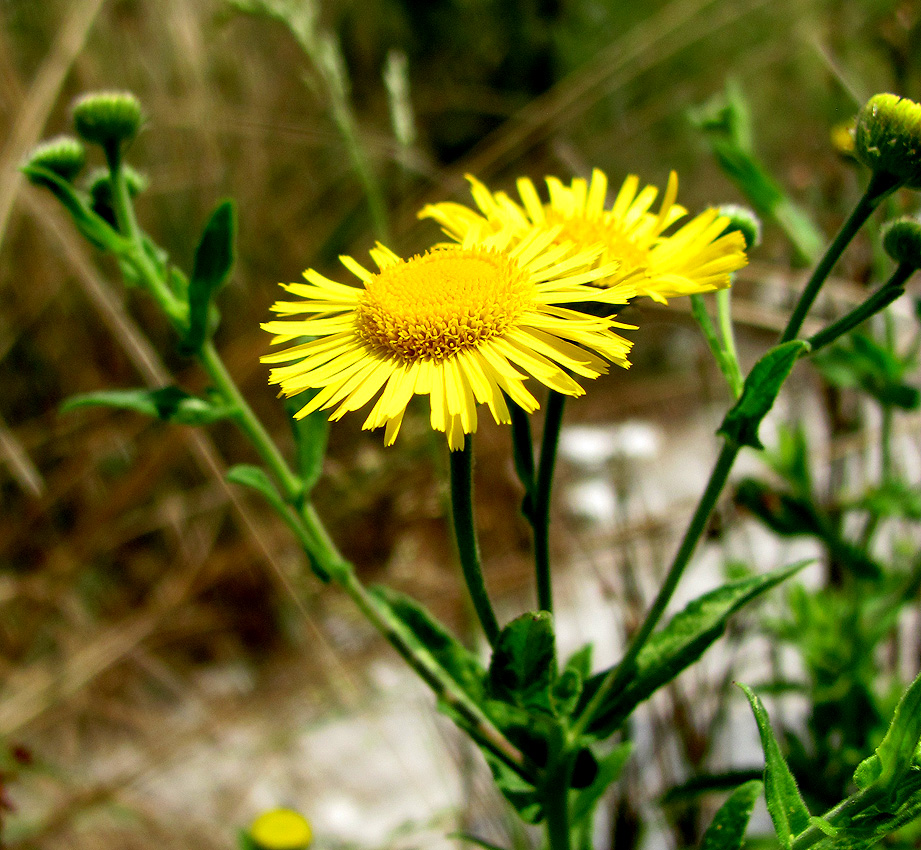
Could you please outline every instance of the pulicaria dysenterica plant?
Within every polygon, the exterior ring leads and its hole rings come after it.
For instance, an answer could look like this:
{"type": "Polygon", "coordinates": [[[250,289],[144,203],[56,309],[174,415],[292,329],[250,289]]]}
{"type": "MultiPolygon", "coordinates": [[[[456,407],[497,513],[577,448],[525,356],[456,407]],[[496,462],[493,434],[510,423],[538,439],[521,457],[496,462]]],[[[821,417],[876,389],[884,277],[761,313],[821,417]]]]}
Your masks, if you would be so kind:
{"type": "MultiPolygon", "coordinates": [[[[795,573],[802,564],[732,581],[696,599],[661,628],[660,622],[742,448],[762,449],[758,429],[798,360],[829,346],[901,296],[908,277],[921,265],[919,224],[910,219],[888,229],[885,242],[898,267],[865,301],[805,339],[800,335],[807,313],[842,252],[874,211],[899,188],[921,186],[921,106],[889,94],[874,97],[858,115],[854,154],[871,170],[868,188],[810,276],[778,341],[744,374],[736,357],[726,290],[759,232],[751,214],[712,208],[693,216],[676,203],[677,179],[673,172],[657,210],[657,190],[630,175],[609,203],[607,177],[596,169],[589,180],[547,178],[548,201],[526,176],[517,181],[519,201],[472,178],[473,208],[449,200],[428,205],[418,214],[439,223],[449,238],[406,260],[379,244],[370,252],[376,271],[343,256],[348,280],[333,280],[312,269],[272,308],[278,317],[263,325],[281,348],[262,358],[271,365],[270,382],[295,399],[296,462],[288,462],[238,389],[212,341],[220,319],[213,302],[234,263],[235,211],[228,200],[219,204],[203,229],[191,270],[183,273],[138,225],[133,197],[145,187],[125,161],[127,145],[144,123],[140,103],[128,92],[85,95],[74,108],[74,124],[84,141],[102,148],[106,166],[86,190],[75,185],[86,159],[82,141],[57,138],[36,149],[22,171],[60,200],[84,238],[116,258],[129,281],[145,290],[163,310],[182,353],[196,359],[212,384],[200,397],[175,386],[104,391],[69,401],[68,407],[95,404],[127,408],[190,426],[228,420],[252,444],[262,464],[234,466],[229,479],[258,490],[293,532],[316,576],[338,585],[438,697],[439,707],[479,746],[502,792],[523,820],[544,826],[550,850],[591,846],[593,812],[629,757],[630,743],[623,730],[636,707],[690,666],[722,635],[732,614],[795,573]],[[594,671],[590,644],[562,663],[557,660],[549,545],[550,495],[565,398],[585,393],[585,382],[629,361],[631,328],[615,320],[618,308],[641,296],[663,301],[684,294],[696,299],[694,311],[735,397],[718,432],[724,442],[702,496],[653,602],[617,664],[594,671]],[[326,423],[371,404],[364,428],[384,428],[384,443],[395,443],[405,412],[415,396],[427,397],[431,428],[447,435],[453,528],[461,569],[488,646],[488,655],[467,648],[417,601],[387,588],[367,588],[330,538],[311,493],[322,470],[326,423]],[[504,624],[498,620],[484,579],[473,508],[473,440],[481,404],[508,430],[514,463],[524,491],[522,510],[532,530],[537,607],[504,624]],[[718,290],[718,332],[698,296],[718,290]],[[531,441],[530,415],[543,413],[543,434],[538,452],[531,441]]],[[[880,745],[853,773],[857,791],[821,817],[812,816],[799,794],[758,697],[747,691],[761,735],[767,764],[763,789],[779,841],[786,850],[869,847],[921,813],[921,677],[906,692],[880,745]]],[[[755,780],[736,787],[703,839],[707,850],[739,850],[761,782],[755,780]]],[[[729,162],[752,155],[727,140],[720,149],[729,162]]],[[[275,835],[278,817],[256,824],[275,835]]]]}

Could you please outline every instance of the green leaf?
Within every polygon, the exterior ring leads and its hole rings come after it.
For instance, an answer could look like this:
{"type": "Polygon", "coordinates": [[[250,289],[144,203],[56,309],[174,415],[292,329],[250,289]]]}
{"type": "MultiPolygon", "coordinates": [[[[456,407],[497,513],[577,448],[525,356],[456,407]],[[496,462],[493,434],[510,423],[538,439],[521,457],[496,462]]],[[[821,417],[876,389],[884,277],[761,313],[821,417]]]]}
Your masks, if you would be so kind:
{"type": "Polygon", "coordinates": [[[730,442],[740,446],[748,446],[758,449],[764,448],[758,437],[759,424],[770,410],[798,358],[809,350],[808,342],[800,340],[793,340],[772,348],[756,363],[745,381],[741,397],[727,414],[717,433],[721,434],[730,442]]]}
{"type": "Polygon", "coordinates": [[[308,495],[319,480],[322,474],[330,427],[327,413],[319,410],[299,419],[295,418],[295,414],[307,404],[319,390],[310,390],[285,399],[285,408],[288,413],[295,441],[297,470],[304,487],[304,496],[308,495]]]}
{"type": "Polygon", "coordinates": [[[83,407],[102,406],[135,411],[170,423],[196,426],[207,425],[232,415],[234,409],[218,399],[213,401],[194,396],[173,385],[156,390],[140,389],[102,391],[74,396],[64,401],[60,408],[62,413],[83,407]]]}
{"type": "Polygon", "coordinates": [[[872,784],[877,785],[887,793],[893,793],[899,782],[912,766],[921,738],[921,675],[919,675],[904,694],[896,708],[892,722],[883,740],[874,754],[860,764],[854,774],[854,779],[859,788],[865,788],[872,784]]]}
{"type": "Polygon", "coordinates": [[[665,806],[697,800],[704,795],[713,793],[730,791],[737,788],[741,785],[756,780],[760,781],[764,770],[759,767],[746,770],[742,769],[715,774],[698,774],[681,783],[670,788],[661,796],[661,804],[665,806]]]}
{"type": "Polygon", "coordinates": [[[209,327],[209,313],[213,296],[226,280],[230,273],[234,263],[235,215],[233,201],[225,200],[218,205],[207,222],[197,248],[188,291],[189,315],[189,328],[184,343],[185,348],[192,352],[200,350],[205,340],[213,329],[209,327]]]}
{"type": "Polygon", "coordinates": [[[474,653],[465,647],[419,603],[407,596],[385,586],[373,586],[368,591],[393,614],[409,631],[421,647],[425,648],[458,686],[476,703],[482,706],[485,700],[486,669],[474,653]]]}
{"type": "Polygon", "coordinates": [[[274,505],[284,505],[284,502],[275,485],[264,470],[260,467],[247,464],[239,464],[230,468],[226,475],[227,480],[233,483],[246,486],[259,492],[263,495],[274,505]]]}
{"type": "MultiPolygon", "coordinates": [[[[621,692],[609,695],[590,724],[589,731],[598,738],[606,737],[616,731],[637,705],[696,661],[724,632],[731,615],[762,594],[776,586],[811,562],[805,560],[764,575],[729,583],[694,600],[681,612],[674,616],[664,628],[653,635],[637,656],[635,673],[621,692]]],[[[581,699],[582,708],[588,703],[606,676],[606,672],[595,675],[585,683],[581,699]]]]}
{"type": "Polygon", "coordinates": [[[762,790],[764,784],[759,780],[752,780],[738,787],[716,813],[700,844],[700,850],[737,850],[741,847],[754,805],[762,790]]]}
{"type": "Polygon", "coordinates": [[[500,634],[495,647],[489,670],[489,689],[493,697],[519,706],[552,712],[551,689],[557,678],[555,643],[552,615],[544,611],[524,614],[509,623],[500,634]]]}
{"type": "Polygon", "coordinates": [[[70,215],[79,231],[95,246],[103,250],[110,250],[116,253],[124,253],[128,248],[130,243],[125,239],[100,216],[93,212],[69,182],[64,180],[52,171],[41,166],[31,165],[22,167],[22,173],[31,181],[46,188],[54,194],[70,215]]]}
{"type": "Polygon", "coordinates": [[[740,684],[751,705],[758,727],[766,762],[764,778],[767,806],[773,822],[778,839],[787,850],[792,847],[793,838],[807,828],[810,823],[810,814],[800,795],[797,785],[781,753],[763,705],[757,695],[746,685],[740,684]]]}

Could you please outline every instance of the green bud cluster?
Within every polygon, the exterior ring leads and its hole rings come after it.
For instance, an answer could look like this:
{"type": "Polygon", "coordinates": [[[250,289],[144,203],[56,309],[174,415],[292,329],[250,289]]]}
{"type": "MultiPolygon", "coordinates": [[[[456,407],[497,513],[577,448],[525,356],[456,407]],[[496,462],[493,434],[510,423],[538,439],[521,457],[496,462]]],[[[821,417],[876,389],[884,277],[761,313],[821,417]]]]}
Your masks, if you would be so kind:
{"type": "Polygon", "coordinates": [[[140,102],[133,93],[125,91],[105,91],[89,93],[82,96],[75,101],[72,112],[75,129],[85,140],[107,148],[130,140],[136,135],[143,121],[143,116],[140,102]]]}
{"type": "Polygon", "coordinates": [[[745,241],[746,252],[761,244],[761,222],[757,215],[750,209],[744,206],[736,204],[726,204],[718,207],[719,216],[728,217],[730,221],[723,232],[725,234],[735,231],[741,232],[745,241]]]}
{"type": "Polygon", "coordinates": [[[910,216],[894,220],[885,224],[882,233],[883,245],[886,251],[897,263],[916,269],[921,269],[921,220],[910,216]]]}
{"type": "Polygon", "coordinates": [[[86,151],[82,143],[77,139],[71,136],[61,135],[42,142],[31,151],[26,160],[26,165],[44,168],[52,172],[67,182],[71,182],[81,171],[86,161],[86,151]]]}
{"type": "Polygon", "coordinates": [[[911,188],[921,189],[921,104],[889,93],[875,95],[864,106],[858,115],[855,133],[855,145],[854,152],[857,158],[876,173],[884,173],[896,177],[902,184],[911,188]]]}

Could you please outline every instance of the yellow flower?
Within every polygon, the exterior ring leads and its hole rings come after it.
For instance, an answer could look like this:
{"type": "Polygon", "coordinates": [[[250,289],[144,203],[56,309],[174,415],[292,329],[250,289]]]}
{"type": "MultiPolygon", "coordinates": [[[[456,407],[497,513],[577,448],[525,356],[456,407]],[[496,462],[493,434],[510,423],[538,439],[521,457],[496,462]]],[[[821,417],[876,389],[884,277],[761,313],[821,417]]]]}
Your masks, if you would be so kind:
{"type": "Polygon", "coordinates": [[[686,210],[675,202],[677,194],[677,175],[672,171],[658,213],[650,211],[659,191],[649,184],[639,191],[639,177],[628,175],[610,208],[606,208],[608,182],[605,173],[595,168],[590,181],[578,177],[567,187],[556,177],[546,178],[550,201],[543,204],[531,179],[522,178],[517,181],[520,205],[503,192],[494,192],[468,174],[478,212],[460,204],[447,202],[426,206],[418,215],[435,219],[453,239],[460,241],[469,229],[486,225],[496,229],[510,227],[520,234],[549,227],[559,227],[559,240],[569,240],[581,247],[601,245],[598,264],[617,264],[614,273],[597,282],[602,286],[632,285],[638,295],[645,295],[664,303],[668,297],[704,292],[729,286],[731,273],[745,265],[744,238],[737,232],[722,234],[730,220],[714,209],[706,210],[667,236],[664,232],[686,215],[686,210]]]}
{"type": "Polygon", "coordinates": [[[251,838],[261,850],[305,850],[312,842],[312,830],[306,818],[294,810],[283,808],[277,808],[263,813],[252,822],[249,832],[251,838]]]}
{"type": "Polygon", "coordinates": [[[288,397],[312,388],[320,391],[295,415],[299,418],[319,409],[334,408],[331,420],[362,407],[381,391],[363,426],[366,430],[385,426],[385,443],[394,442],[408,404],[413,395],[429,395],[431,428],[446,433],[451,450],[463,449],[465,434],[477,431],[477,404],[486,404],[497,423],[511,421],[505,395],[530,413],[540,405],[525,385],[528,376],[563,394],[577,396],[585,392],[571,375],[593,378],[607,371],[609,361],[626,367],[630,343],[612,330],[625,325],[572,310],[564,305],[588,302],[623,304],[636,293],[629,284],[602,290],[590,284],[613,269],[595,264],[600,248],[576,251],[571,244],[558,244],[556,228],[517,237],[508,230],[484,234],[471,227],[458,246],[440,246],[405,261],[379,243],[370,253],[379,270],[373,274],[349,256],[339,259],[364,285],[356,287],[335,282],[311,269],[304,273],[307,283],[283,284],[284,289],[303,300],[276,302],[272,311],[287,316],[304,314],[302,318],[275,320],[262,325],[278,343],[294,343],[289,348],[263,357],[263,362],[289,364],[271,369],[270,379],[288,397]]]}

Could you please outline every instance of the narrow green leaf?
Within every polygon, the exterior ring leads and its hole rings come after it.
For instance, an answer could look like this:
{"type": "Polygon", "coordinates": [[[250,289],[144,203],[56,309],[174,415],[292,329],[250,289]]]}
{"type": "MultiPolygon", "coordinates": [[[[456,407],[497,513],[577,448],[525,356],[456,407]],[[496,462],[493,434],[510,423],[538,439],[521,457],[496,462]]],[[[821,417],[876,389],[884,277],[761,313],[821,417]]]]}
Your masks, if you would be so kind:
{"type": "Polygon", "coordinates": [[[275,485],[263,469],[254,465],[244,464],[239,464],[230,468],[226,475],[228,481],[251,488],[261,493],[274,505],[283,505],[284,502],[275,485]]]}
{"type": "Polygon", "coordinates": [[[919,675],[903,695],[896,708],[892,722],[883,740],[874,754],[859,765],[854,775],[855,782],[863,789],[874,783],[888,793],[893,792],[902,778],[911,767],[921,739],[921,675],[919,675]]]}
{"type": "Polygon", "coordinates": [[[186,349],[193,352],[199,350],[213,329],[209,327],[209,314],[213,297],[229,276],[234,262],[235,216],[233,201],[225,200],[218,205],[207,222],[196,251],[193,268],[188,290],[189,316],[189,328],[184,342],[186,349]]]}
{"type": "Polygon", "coordinates": [[[64,401],[60,408],[62,413],[83,407],[101,406],[134,411],[171,423],[196,426],[207,425],[232,415],[234,409],[219,401],[215,402],[192,395],[174,386],[154,390],[144,389],[114,390],[102,391],[74,396],[64,401]]]}
{"type": "Polygon", "coordinates": [[[473,701],[480,705],[484,704],[486,669],[477,657],[461,643],[417,601],[386,586],[374,586],[368,590],[390,610],[394,617],[404,624],[419,645],[429,652],[442,668],[473,701]]]}
{"type": "Polygon", "coordinates": [[[41,166],[31,165],[22,167],[22,173],[31,181],[50,190],[71,216],[77,228],[94,246],[103,250],[110,250],[116,253],[124,253],[129,243],[99,215],[92,211],[70,183],[64,180],[52,171],[41,166]]]}
{"type": "Polygon", "coordinates": [[[748,446],[758,449],[764,448],[758,437],[759,424],[770,410],[798,358],[808,351],[809,344],[801,340],[792,340],[770,349],[755,365],[745,381],[741,397],[727,414],[717,433],[721,434],[730,442],[740,446],[748,446]]]}
{"type": "Polygon", "coordinates": [[[767,806],[773,822],[777,836],[783,846],[789,850],[794,837],[805,830],[810,825],[810,814],[800,794],[794,778],[781,753],[762,702],[747,685],[740,684],[751,705],[758,727],[766,762],[764,778],[767,806]]]}
{"type": "Polygon", "coordinates": [[[700,844],[700,850],[737,850],[741,847],[754,805],[762,790],[764,784],[759,780],[752,780],[738,787],[716,813],[700,844]]]}
{"type": "Polygon", "coordinates": [[[502,631],[496,644],[489,670],[489,685],[491,694],[496,698],[516,705],[548,711],[553,711],[550,691],[557,678],[557,672],[552,615],[544,611],[527,613],[510,622],[502,631]]]}
{"type": "MultiPolygon", "coordinates": [[[[674,616],[664,628],[652,636],[637,656],[636,672],[621,692],[610,695],[593,719],[589,731],[597,737],[602,738],[612,734],[639,704],[697,660],[724,632],[730,616],[756,598],[787,579],[811,561],[805,560],[793,565],[770,573],[729,583],[694,600],[681,612],[674,616]]],[[[582,707],[590,700],[607,674],[603,672],[594,676],[585,683],[581,699],[582,707]]]]}
{"type": "Polygon", "coordinates": [[[294,415],[305,406],[319,390],[309,390],[285,400],[285,408],[288,413],[295,441],[297,469],[304,488],[304,494],[308,495],[321,477],[328,442],[329,426],[328,412],[316,411],[298,420],[294,415]]]}

